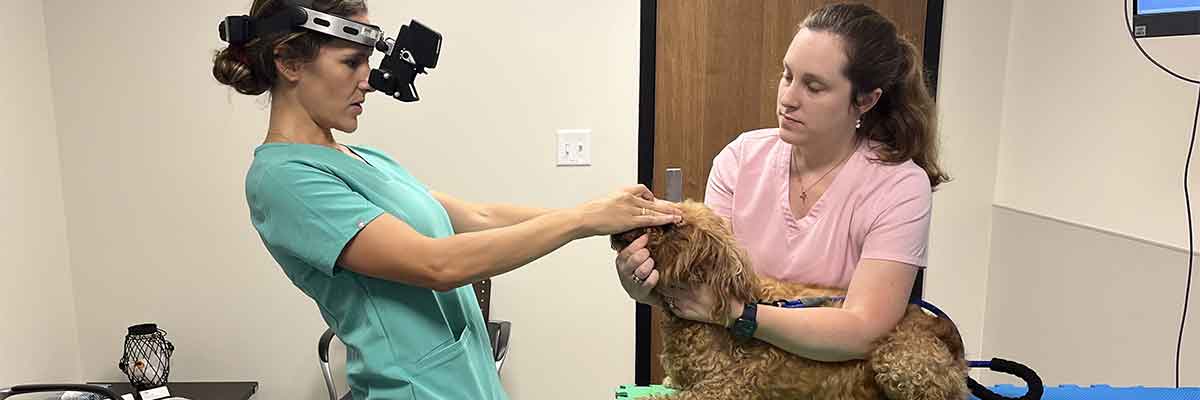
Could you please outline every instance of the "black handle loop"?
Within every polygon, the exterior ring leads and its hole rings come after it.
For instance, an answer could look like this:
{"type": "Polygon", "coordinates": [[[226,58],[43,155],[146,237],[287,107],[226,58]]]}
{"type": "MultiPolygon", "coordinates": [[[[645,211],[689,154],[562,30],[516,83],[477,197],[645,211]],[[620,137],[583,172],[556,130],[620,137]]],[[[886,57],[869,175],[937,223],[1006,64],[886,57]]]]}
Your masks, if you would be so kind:
{"type": "Polygon", "coordinates": [[[1024,381],[1028,389],[1026,394],[1019,397],[1007,397],[994,392],[986,387],[980,384],[972,378],[968,377],[968,386],[972,394],[982,400],[1039,400],[1042,398],[1044,391],[1043,383],[1039,376],[1030,368],[1022,364],[1012,361],[997,358],[993,358],[990,362],[984,363],[990,370],[1016,376],[1024,381]]]}

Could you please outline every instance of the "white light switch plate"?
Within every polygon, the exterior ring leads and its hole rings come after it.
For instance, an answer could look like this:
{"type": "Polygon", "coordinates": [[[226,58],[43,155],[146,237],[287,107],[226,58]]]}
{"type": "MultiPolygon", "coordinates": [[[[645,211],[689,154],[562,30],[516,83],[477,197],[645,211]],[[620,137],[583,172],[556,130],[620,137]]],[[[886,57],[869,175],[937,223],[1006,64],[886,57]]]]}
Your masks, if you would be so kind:
{"type": "Polygon", "coordinates": [[[557,166],[590,166],[590,145],[591,129],[559,129],[556,151],[557,166]]]}

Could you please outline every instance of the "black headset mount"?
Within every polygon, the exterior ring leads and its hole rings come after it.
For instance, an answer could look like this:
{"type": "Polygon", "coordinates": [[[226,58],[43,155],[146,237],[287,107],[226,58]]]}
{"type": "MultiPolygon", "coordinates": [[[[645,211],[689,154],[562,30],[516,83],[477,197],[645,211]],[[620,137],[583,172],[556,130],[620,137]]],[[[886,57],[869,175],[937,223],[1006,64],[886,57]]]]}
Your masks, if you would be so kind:
{"type": "Polygon", "coordinates": [[[414,102],[420,99],[414,84],[417,75],[437,66],[443,36],[415,20],[401,26],[395,39],[385,37],[384,31],[377,26],[362,23],[311,9],[311,1],[292,1],[290,6],[274,15],[265,17],[252,17],[245,15],[225,17],[218,25],[220,38],[231,45],[243,45],[255,39],[283,32],[314,31],[365,46],[372,50],[377,50],[385,54],[378,68],[372,68],[368,81],[371,87],[403,102],[414,102]]]}

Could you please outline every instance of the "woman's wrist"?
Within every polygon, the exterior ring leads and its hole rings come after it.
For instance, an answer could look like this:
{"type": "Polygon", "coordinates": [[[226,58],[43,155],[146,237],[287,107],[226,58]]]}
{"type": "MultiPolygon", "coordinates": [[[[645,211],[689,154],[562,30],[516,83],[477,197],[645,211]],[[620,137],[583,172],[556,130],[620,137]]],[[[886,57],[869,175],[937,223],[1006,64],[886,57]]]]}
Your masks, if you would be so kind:
{"type": "Polygon", "coordinates": [[[652,294],[641,300],[640,303],[648,305],[652,307],[659,308],[663,308],[666,306],[662,300],[661,296],[652,293],[652,294]]]}
{"type": "Polygon", "coordinates": [[[570,209],[560,210],[557,214],[561,214],[566,225],[571,227],[570,234],[573,239],[581,239],[595,235],[593,228],[589,224],[590,222],[587,217],[587,213],[579,207],[570,209]]]}

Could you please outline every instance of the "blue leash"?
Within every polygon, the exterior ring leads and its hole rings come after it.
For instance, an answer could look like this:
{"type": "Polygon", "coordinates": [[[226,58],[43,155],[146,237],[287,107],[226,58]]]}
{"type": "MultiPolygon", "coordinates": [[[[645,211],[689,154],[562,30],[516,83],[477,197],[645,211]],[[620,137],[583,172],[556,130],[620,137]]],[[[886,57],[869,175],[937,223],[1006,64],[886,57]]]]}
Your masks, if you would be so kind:
{"type": "MultiPolygon", "coordinates": [[[[784,308],[809,308],[818,307],[838,301],[844,301],[846,296],[822,296],[818,297],[812,297],[793,300],[779,300],[771,302],[761,302],[758,304],[769,305],[784,308]]],[[[915,304],[941,318],[944,318],[953,324],[953,320],[944,311],[932,304],[922,299],[918,299],[911,302],[911,304],[915,304]]],[[[991,366],[991,361],[968,361],[969,368],[987,368],[991,366]]]]}
{"type": "MultiPolygon", "coordinates": [[[[1022,364],[1007,360],[996,358],[984,361],[968,361],[968,368],[984,368],[1017,376],[1026,381],[1029,389],[1025,395],[1015,398],[1003,396],[979,384],[973,378],[968,378],[968,385],[973,395],[984,400],[1005,400],[1016,399],[1027,400],[1040,399],[1043,394],[1043,384],[1035,372],[1022,364]]],[[[759,304],[774,306],[784,308],[807,308],[818,307],[838,301],[844,301],[846,296],[823,296],[790,300],[781,300],[770,302],[760,302],[759,304]]],[[[953,320],[942,310],[930,303],[922,299],[916,299],[910,303],[915,304],[941,318],[945,318],[953,324],[953,320]]]]}
{"type": "MultiPolygon", "coordinates": [[[[762,304],[785,308],[803,308],[818,307],[833,302],[845,300],[845,296],[823,296],[821,297],[814,297],[791,300],[780,300],[772,302],[762,302],[762,304]]],[[[931,312],[939,317],[945,318],[952,321],[946,313],[939,308],[924,300],[918,300],[913,303],[931,312]]]]}

